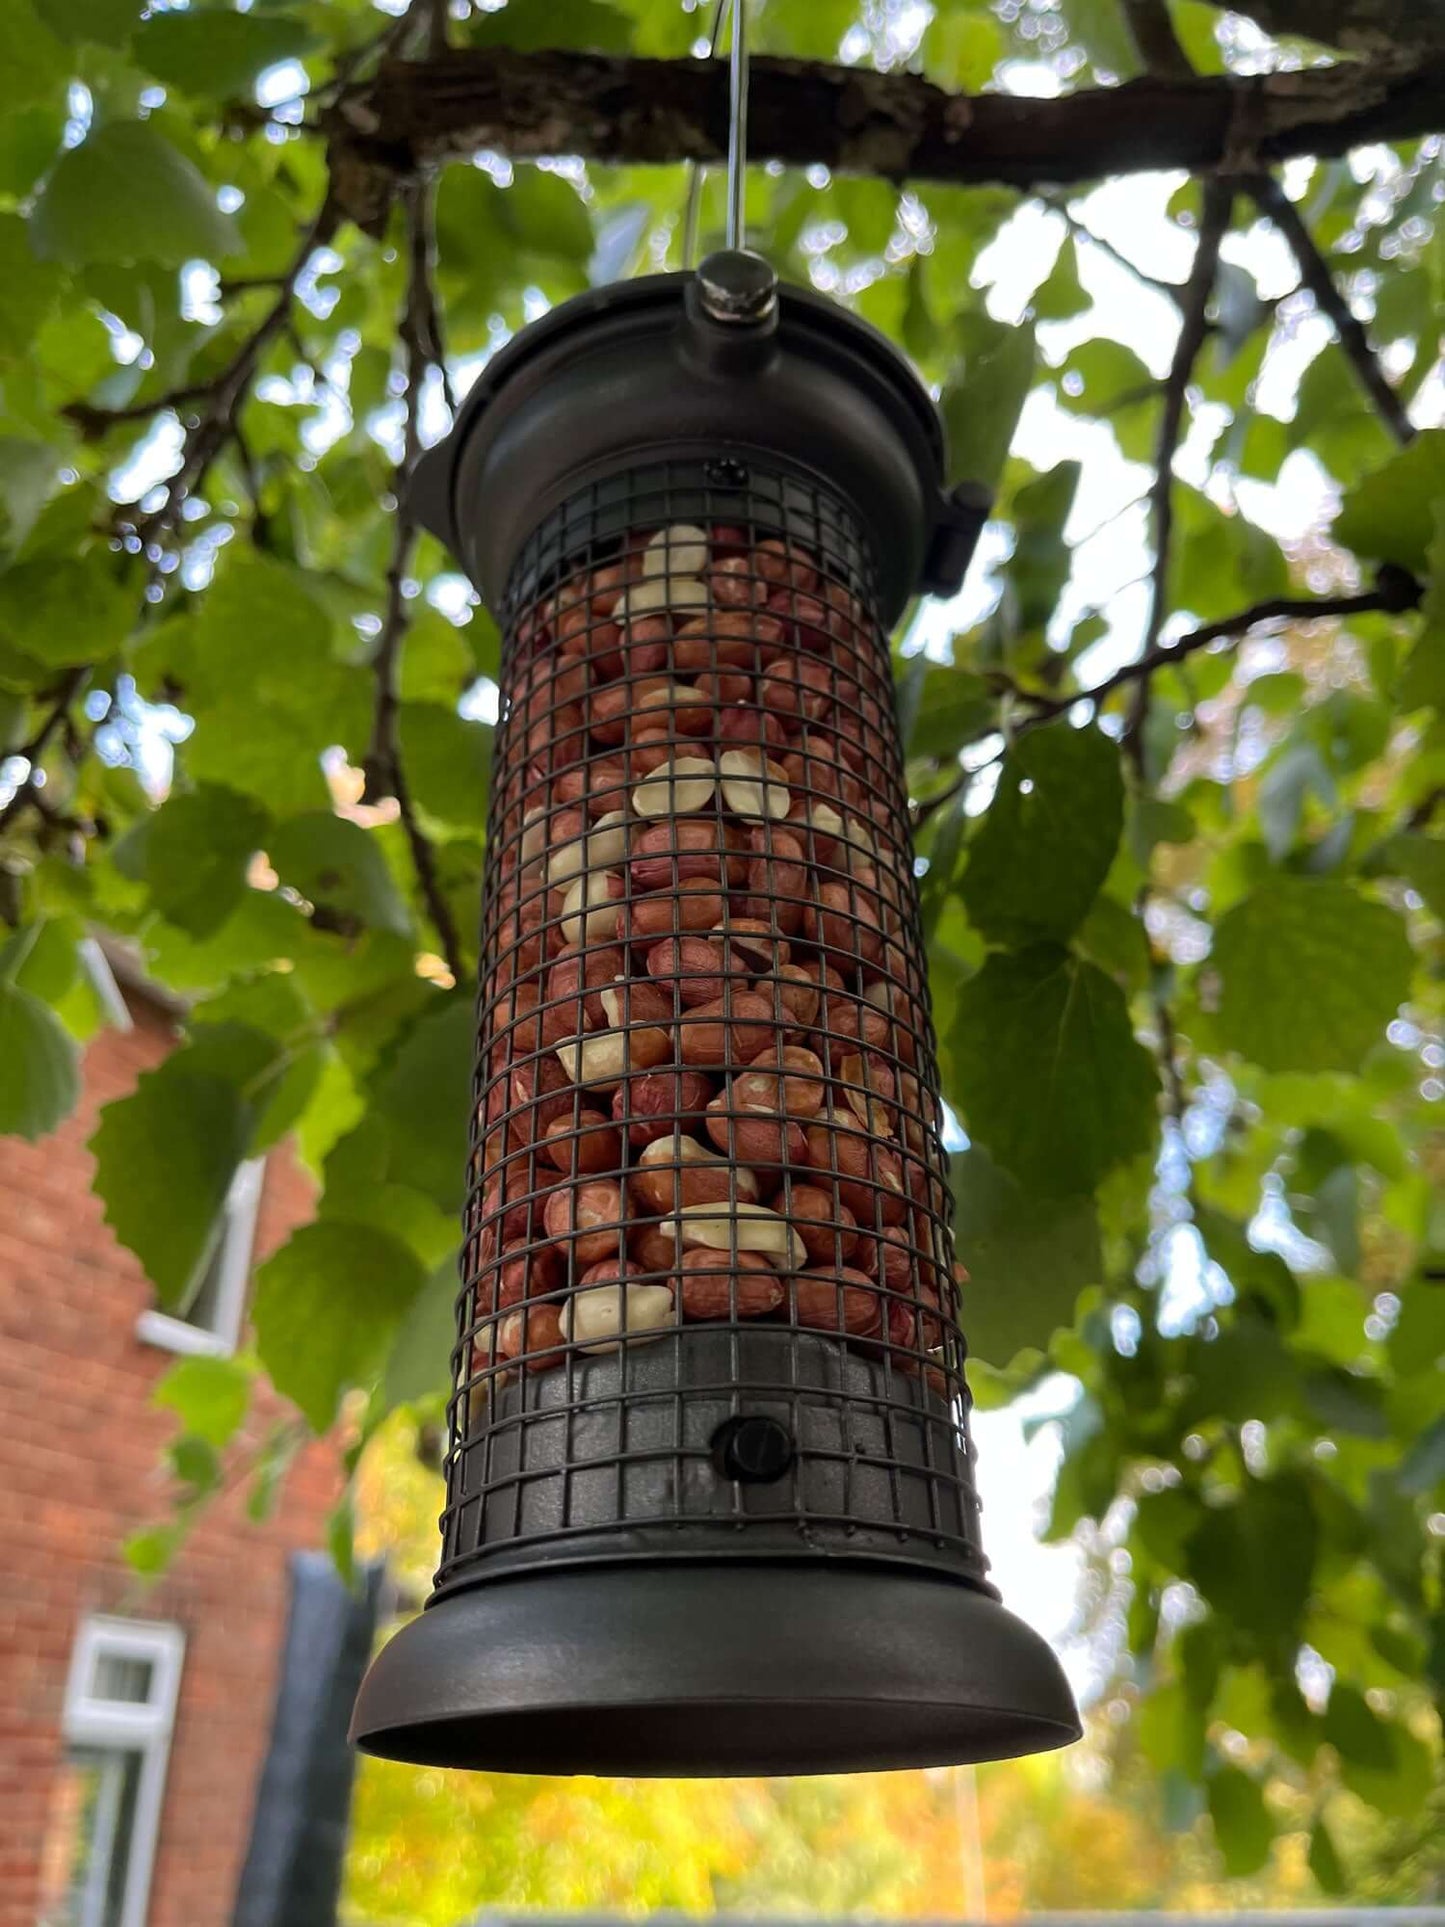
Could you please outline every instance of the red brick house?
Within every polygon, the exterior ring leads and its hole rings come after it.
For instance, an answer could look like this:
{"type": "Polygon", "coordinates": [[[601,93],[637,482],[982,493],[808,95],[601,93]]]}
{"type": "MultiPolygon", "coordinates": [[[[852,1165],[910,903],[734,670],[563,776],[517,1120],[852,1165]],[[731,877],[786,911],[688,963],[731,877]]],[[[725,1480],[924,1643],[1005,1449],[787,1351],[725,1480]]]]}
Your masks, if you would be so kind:
{"type": "MultiPolygon", "coordinates": [[[[126,1535],[165,1517],[169,1498],[161,1455],[177,1421],[150,1400],[178,1352],[231,1349],[242,1329],[250,1268],[310,1212],[311,1182],[282,1149],[242,1173],[231,1199],[226,1241],[187,1320],[160,1315],[138,1263],[113,1240],[90,1188],[88,1143],[101,1105],[123,1094],[175,1044],[175,1017],[143,992],[120,993],[97,958],[115,1020],[87,1049],[80,1109],[57,1134],[38,1145],[0,1138],[0,1886],[0,1927],[219,1927],[230,1920],[271,1732],[276,1681],[287,1630],[290,1553],[317,1545],[338,1485],[334,1445],[310,1442],[293,1461],[279,1504],[264,1525],[247,1520],[240,1488],[213,1502],[163,1580],[143,1586],[121,1558],[126,1535]]],[[[281,1413],[277,1400],[263,1393],[246,1429],[253,1443],[281,1413]]]]}

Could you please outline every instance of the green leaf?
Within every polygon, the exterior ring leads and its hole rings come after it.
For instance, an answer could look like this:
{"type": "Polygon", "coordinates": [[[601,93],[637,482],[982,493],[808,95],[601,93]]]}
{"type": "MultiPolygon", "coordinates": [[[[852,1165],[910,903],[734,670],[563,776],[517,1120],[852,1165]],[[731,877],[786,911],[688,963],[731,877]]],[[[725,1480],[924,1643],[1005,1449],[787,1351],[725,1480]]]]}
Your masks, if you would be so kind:
{"type": "Polygon", "coordinates": [[[1073,554],[1062,534],[1071,511],[1081,472],[1080,462],[1064,461],[1015,490],[1009,507],[1014,525],[1014,550],[1004,570],[1007,593],[1006,605],[1018,630],[1028,634],[1047,628],[1070,574],[1073,554]]]}
{"type": "Polygon", "coordinates": [[[493,732],[490,726],[463,718],[455,710],[431,703],[405,703],[399,709],[398,726],[402,755],[413,797],[428,814],[446,823],[477,829],[485,829],[490,780],[493,732]]]}
{"type": "Polygon", "coordinates": [[[188,707],[197,727],[184,752],[191,778],[210,781],[256,796],[278,818],[317,807],[329,800],[319,756],[327,744],[363,740],[370,721],[370,678],[362,671],[333,661],[330,618],[313,593],[313,578],[267,554],[233,542],[224,553],[194,627],[193,644],[183,665],[188,707]],[[258,710],[266,715],[265,729],[256,727],[258,710]]]}
{"type": "Polygon", "coordinates": [[[1157,1130],[1157,1080],[1151,1058],[1134,1037],[1124,996],[1106,973],[1052,945],[1040,944],[1016,955],[995,953],[961,990],[950,1040],[958,1091],[968,1129],[1033,1194],[1061,1198],[1090,1191],[1107,1171],[1150,1149],[1157,1130]]]}
{"type": "Polygon", "coordinates": [[[1087,1198],[1032,1197],[978,1147],[952,1159],[952,1187],[955,1200],[958,1255],[971,1277],[964,1289],[962,1321],[971,1353],[1002,1369],[1024,1348],[1047,1349],[1056,1329],[1072,1325],[1078,1292],[1102,1280],[1102,1261],[1093,1202],[1087,1198]]]}
{"type": "Polygon", "coordinates": [[[68,41],[80,43],[90,42],[113,48],[122,48],[131,40],[141,10],[142,0],[46,0],[45,8],[48,26],[68,41]]]}
{"type": "Polygon", "coordinates": [[[1268,1863],[1275,1831],[1258,1782],[1237,1767],[1222,1766],[1210,1776],[1207,1785],[1208,1807],[1227,1876],[1237,1879],[1259,1871],[1268,1863]]]}
{"type": "Polygon", "coordinates": [[[379,842],[357,823],[323,810],[295,817],[279,825],[269,839],[267,855],[279,878],[327,914],[329,919],[406,934],[411,929],[408,910],[387,867],[379,842]]]}
{"type": "Polygon", "coordinates": [[[157,1578],[167,1570],[184,1542],[188,1528],[186,1520],[176,1519],[164,1525],[138,1530],[126,1539],[123,1550],[126,1564],[143,1578],[157,1578]]]}
{"type": "Polygon", "coordinates": [[[197,1069],[191,1051],[182,1050],[140,1078],[133,1093],[104,1107],[89,1146],[96,1161],[95,1187],[116,1237],[140,1260],[166,1309],[184,1308],[204,1274],[222,1230],[225,1203],[238,1166],[249,1145],[251,1110],[234,1083],[213,1069],[197,1069]]]}
{"type": "Polygon", "coordinates": [[[1217,926],[1212,960],[1221,984],[1216,1024],[1221,1042],[1268,1070],[1353,1071],[1379,1039],[1409,992],[1413,957],[1403,919],[1388,907],[1368,901],[1346,883],[1275,875],[1228,911],[1217,926]]]}
{"type": "Polygon", "coordinates": [[[486,12],[473,12],[464,30],[465,44],[472,46],[506,46],[523,53],[557,47],[617,54],[630,52],[634,28],[626,13],[604,0],[508,0],[506,7],[486,12]]]}
{"type": "Polygon", "coordinates": [[[1445,492],[1445,429],[1422,431],[1378,469],[1347,491],[1333,526],[1333,538],[1343,546],[1369,558],[1392,562],[1423,576],[1427,571],[1429,550],[1434,534],[1434,504],[1445,492]]]}
{"type": "Polygon", "coordinates": [[[900,667],[898,695],[907,757],[947,758],[996,726],[997,704],[983,678],[954,664],[936,663],[919,653],[900,667]]]}
{"type": "Polygon", "coordinates": [[[1004,757],[995,797],[971,841],[960,891],[971,922],[992,943],[1024,944],[1038,938],[1066,939],[1084,918],[1112,863],[1123,826],[1124,791],[1118,746],[1096,728],[1056,723],[1020,736],[1004,757]]]}
{"type": "Polygon", "coordinates": [[[594,238],[587,206],[574,186],[559,175],[531,165],[516,168],[512,184],[503,196],[503,216],[518,246],[548,257],[584,264],[592,253],[594,238]]]}
{"type": "Polygon", "coordinates": [[[0,978],[0,1134],[15,1133],[33,1142],[53,1132],[73,1110],[79,1098],[78,1056],[74,1043],[47,1004],[14,983],[0,978]]]}
{"type": "Polygon", "coordinates": [[[376,1086],[373,1113],[385,1121],[392,1139],[388,1170],[393,1181],[410,1186],[432,1198],[444,1211],[459,1211],[465,1192],[467,1122],[470,1110],[475,1017],[472,997],[460,990],[441,999],[412,1028],[376,1086]]]}
{"type": "Polygon", "coordinates": [[[989,13],[971,10],[949,13],[937,8],[923,36],[920,53],[928,78],[953,91],[979,93],[989,81],[1004,50],[1003,33],[989,13]]]}
{"type": "Polygon", "coordinates": [[[325,1524],[325,1542],[338,1575],[347,1587],[354,1589],[357,1577],[355,1538],[356,1517],[352,1490],[348,1487],[328,1514],[325,1524]]]}
{"type": "Polygon", "coordinates": [[[134,618],[134,598],[117,576],[111,558],[97,552],[86,558],[43,558],[20,564],[0,575],[0,636],[45,665],[56,668],[95,662],[114,654],[125,640],[134,618]]]}
{"type": "Polygon", "coordinates": [[[31,247],[26,223],[15,214],[0,214],[0,361],[19,355],[26,350],[55,301],[62,282],[61,272],[53,265],[37,261],[31,247]]]}
{"type": "Polygon", "coordinates": [[[277,1389],[296,1403],[316,1432],[324,1432],[334,1420],[342,1392],[369,1379],[381,1366],[394,1333],[426,1279],[421,1263],[409,1248],[375,1227],[325,1220],[302,1227],[257,1271],[254,1318],[259,1355],[277,1389]]]}
{"type": "Polygon", "coordinates": [[[314,35],[301,19],[282,13],[257,10],[247,13],[211,8],[205,11],[152,13],[142,24],[133,41],[133,56],[164,84],[205,99],[222,99],[245,94],[264,69],[308,52],[315,43],[314,35]]]}
{"type": "Polygon", "coordinates": [[[452,1384],[451,1354],[457,1339],[457,1266],[454,1256],[435,1270],[417,1296],[398,1331],[387,1362],[383,1386],[383,1399],[388,1408],[447,1393],[452,1384]]]}
{"type": "Polygon", "coordinates": [[[247,890],[247,867],[264,840],[268,821],[265,810],[251,799],[216,785],[202,784],[192,791],[175,791],[144,825],[141,870],[157,909],[171,922],[198,939],[213,935],[227,921],[247,890]]]}
{"type": "Polygon", "coordinates": [[[10,114],[34,101],[62,102],[71,64],[66,50],[30,0],[9,0],[0,17],[0,107],[10,114]]]}
{"type": "Polygon", "coordinates": [[[1187,1574],[1224,1620],[1267,1641],[1294,1633],[1309,1599],[1313,1580],[1318,1530],[1308,1488],[1297,1474],[1282,1474],[1270,1480],[1250,1479],[1235,1502],[1211,1509],[1186,1544],[1187,1574]]]}
{"type": "Polygon", "coordinates": [[[1400,1469],[1399,1477],[1401,1489],[1408,1494],[1426,1495],[1445,1478],[1445,1415],[1431,1425],[1414,1444],[1400,1469]]]}
{"type": "Polygon", "coordinates": [[[32,220],[32,232],[38,253],[76,267],[92,262],[152,261],[175,268],[194,258],[216,260],[241,246],[236,223],[216,205],[215,191],[195,167],[149,122],[115,121],[96,128],[83,143],[63,153],[42,192],[32,220]]]}
{"type": "Polygon", "coordinates": [[[974,482],[992,491],[1001,475],[1017,423],[1033,379],[1036,351],[1032,321],[1021,325],[995,321],[980,306],[960,316],[955,326],[956,370],[945,383],[940,399],[947,437],[947,471],[950,483],[974,482]]]}
{"type": "Polygon", "coordinates": [[[1308,1857],[1309,1870],[1322,1891],[1334,1897],[1340,1897],[1349,1892],[1350,1885],[1332,1837],[1324,1821],[1320,1819],[1315,1822],[1311,1830],[1308,1857]]]}
{"type": "Polygon", "coordinates": [[[172,1474],[183,1489],[181,1503],[188,1505],[216,1490],[222,1478],[222,1467],[216,1448],[202,1437],[183,1435],[170,1443],[166,1449],[166,1455],[172,1474]]]}
{"type": "Polygon", "coordinates": [[[1391,837],[1377,851],[1380,866],[1403,877],[1438,919],[1445,922],[1445,840],[1413,831],[1402,831],[1391,837]]]}
{"type": "Polygon", "coordinates": [[[184,1429],[219,1449],[227,1445],[242,1426],[249,1408],[253,1376],[252,1367],[234,1357],[195,1356],[178,1359],[156,1388],[151,1402],[178,1414],[184,1429]]]}
{"type": "Polygon", "coordinates": [[[1335,1681],[1323,1720],[1323,1737],[1346,1761],[1378,1771],[1389,1771],[1395,1758],[1390,1725],[1376,1715],[1360,1692],[1346,1682],[1335,1681]]]}
{"type": "Polygon", "coordinates": [[[1050,274],[1034,294],[1032,305],[1037,320],[1063,320],[1070,319],[1090,308],[1092,299],[1083,288],[1078,271],[1077,247],[1073,235],[1066,235],[1050,274]]]}
{"type": "Polygon", "coordinates": [[[1151,449],[1153,406],[1160,385],[1145,363],[1125,344],[1095,337],[1083,343],[1071,353],[1058,378],[1058,399],[1066,411],[1109,420],[1123,455],[1134,460],[1147,460],[1151,449]]]}

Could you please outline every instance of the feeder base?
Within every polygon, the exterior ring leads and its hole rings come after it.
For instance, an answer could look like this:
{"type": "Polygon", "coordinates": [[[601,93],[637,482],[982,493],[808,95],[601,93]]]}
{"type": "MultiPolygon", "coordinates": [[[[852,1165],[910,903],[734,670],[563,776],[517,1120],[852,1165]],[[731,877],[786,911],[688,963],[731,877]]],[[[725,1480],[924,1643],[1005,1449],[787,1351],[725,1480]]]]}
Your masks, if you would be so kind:
{"type": "Polygon", "coordinates": [[[442,1598],[395,1636],[371,1666],[354,1711],[350,1737],[366,1752],[410,1763],[508,1772],[650,1776],[787,1775],[967,1763],[1051,1750],[1080,1737],[1079,1719],[1062,1668],[1044,1640],[986,1593],[910,1570],[830,1561],[818,1566],[740,1561],[560,1570],[490,1582],[442,1598]]]}

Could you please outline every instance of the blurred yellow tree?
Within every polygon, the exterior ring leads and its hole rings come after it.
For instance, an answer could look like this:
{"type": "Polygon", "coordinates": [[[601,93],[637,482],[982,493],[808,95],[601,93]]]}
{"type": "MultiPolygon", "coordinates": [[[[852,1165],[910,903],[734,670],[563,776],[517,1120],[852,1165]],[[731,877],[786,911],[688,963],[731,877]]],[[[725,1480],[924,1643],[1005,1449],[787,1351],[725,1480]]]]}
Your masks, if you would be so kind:
{"type": "MultiPolygon", "coordinates": [[[[363,1760],[358,1777],[344,1904],[346,1927],[459,1927],[485,1910],[590,1910],[638,1915],[661,1909],[690,1913],[895,1918],[1009,1917],[1030,1908],[1222,1907],[1301,1903],[1314,1892],[1306,1865],[1309,1812],[1281,1816],[1281,1833],[1268,1867],[1247,1883],[1222,1881],[1206,1823],[1191,1810],[1173,1832],[1162,1823],[1158,1781],[1133,1749],[1122,1756],[1108,1716],[1075,1754],[999,1764],[972,1776],[953,1770],[776,1780],[657,1781],[467,1774],[363,1760]],[[1115,1757],[1112,1778],[1101,1771],[1105,1752],[1115,1757]]],[[[357,1483],[358,1552],[387,1557],[404,1591],[426,1592],[442,1483],[419,1456],[416,1420],[402,1411],[389,1419],[362,1456],[357,1483]]]]}

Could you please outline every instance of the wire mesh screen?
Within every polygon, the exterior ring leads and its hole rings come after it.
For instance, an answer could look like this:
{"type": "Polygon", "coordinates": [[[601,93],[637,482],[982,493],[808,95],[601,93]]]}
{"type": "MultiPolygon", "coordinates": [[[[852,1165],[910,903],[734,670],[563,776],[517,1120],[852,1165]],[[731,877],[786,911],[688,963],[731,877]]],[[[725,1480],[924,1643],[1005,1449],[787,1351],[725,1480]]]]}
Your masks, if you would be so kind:
{"type": "Polygon", "coordinates": [[[538,528],[516,560],[503,612],[504,661],[485,893],[473,1141],[439,1591],[542,1561],[824,1553],[922,1562],[982,1585],[934,1054],[887,645],[875,616],[868,540],[843,502],[812,482],[725,458],[645,465],[570,498],[538,528]]]}

